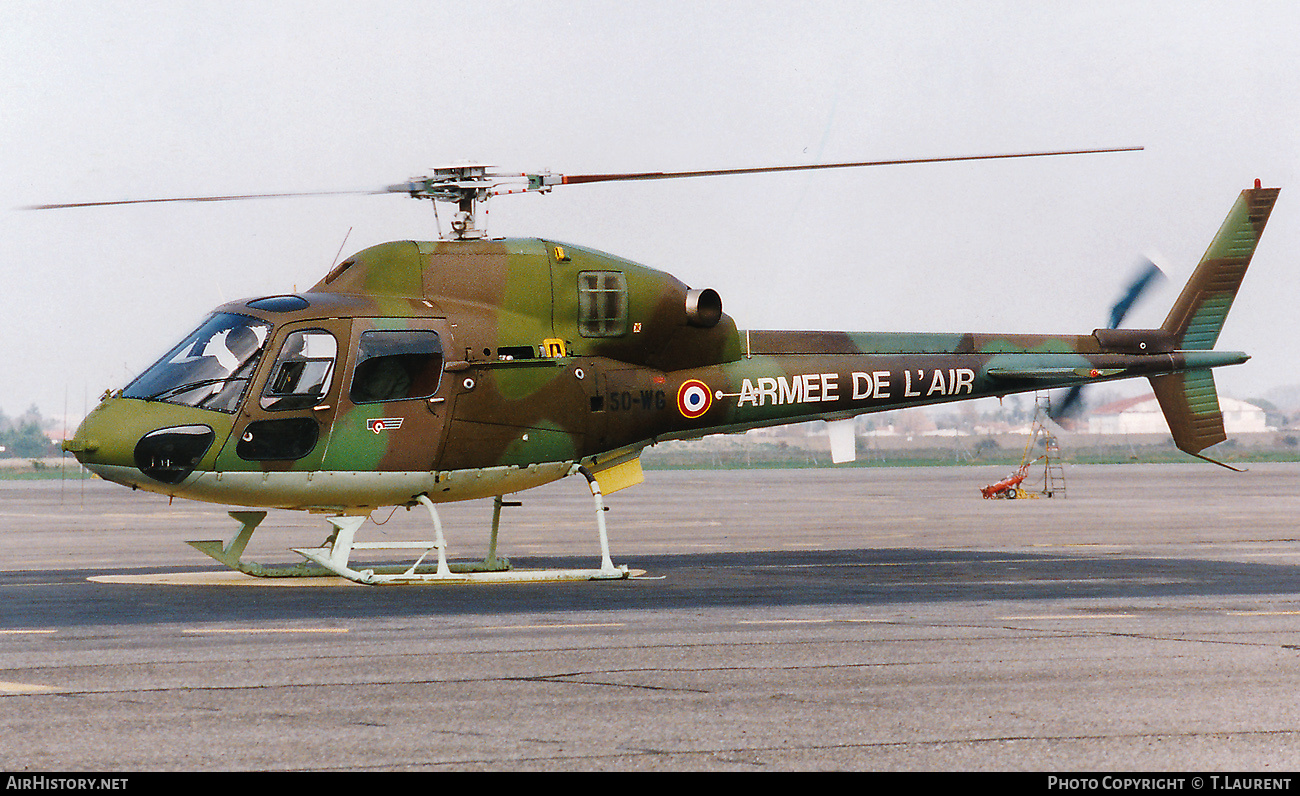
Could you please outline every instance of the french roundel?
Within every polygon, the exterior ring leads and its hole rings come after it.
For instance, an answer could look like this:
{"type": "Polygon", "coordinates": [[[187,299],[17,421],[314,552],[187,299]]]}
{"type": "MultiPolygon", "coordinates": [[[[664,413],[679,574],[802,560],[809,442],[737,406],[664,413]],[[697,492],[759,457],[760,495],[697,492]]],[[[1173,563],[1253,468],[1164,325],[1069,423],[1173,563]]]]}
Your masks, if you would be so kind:
{"type": "Polygon", "coordinates": [[[677,393],[677,406],[681,414],[688,419],[698,418],[707,412],[711,406],[712,396],[709,386],[698,380],[688,380],[682,384],[677,393]]]}

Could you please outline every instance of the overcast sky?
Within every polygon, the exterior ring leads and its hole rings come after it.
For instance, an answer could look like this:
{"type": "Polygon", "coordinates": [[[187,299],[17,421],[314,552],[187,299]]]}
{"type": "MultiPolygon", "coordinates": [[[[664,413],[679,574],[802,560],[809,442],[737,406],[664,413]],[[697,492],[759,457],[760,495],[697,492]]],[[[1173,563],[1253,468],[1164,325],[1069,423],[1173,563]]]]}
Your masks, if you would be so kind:
{"type": "Polygon", "coordinates": [[[671,272],[692,286],[716,288],[741,328],[1087,333],[1101,325],[1140,256],[1155,253],[1175,282],[1140,305],[1125,325],[1157,325],[1239,192],[1257,177],[1284,190],[1218,347],[1253,353],[1251,363],[1217,372],[1221,392],[1245,399],[1297,381],[1297,326],[1300,160],[1300,6],[1292,2],[611,2],[32,2],[8,0],[0,33],[0,297],[0,408],[14,416],[35,402],[46,415],[80,414],[105,388],[122,386],[224,300],[305,289],[327,272],[346,237],[345,254],[387,240],[437,237],[429,204],[398,196],[286,199],[48,211],[14,210],[27,204],[187,195],[375,188],[402,181],[436,164],[469,159],[514,169],[573,173],[696,169],[1139,145],[1143,153],[560,188],[550,195],[497,198],[488,217],[492,235],[539,236],[592,246],[671,272]]]}

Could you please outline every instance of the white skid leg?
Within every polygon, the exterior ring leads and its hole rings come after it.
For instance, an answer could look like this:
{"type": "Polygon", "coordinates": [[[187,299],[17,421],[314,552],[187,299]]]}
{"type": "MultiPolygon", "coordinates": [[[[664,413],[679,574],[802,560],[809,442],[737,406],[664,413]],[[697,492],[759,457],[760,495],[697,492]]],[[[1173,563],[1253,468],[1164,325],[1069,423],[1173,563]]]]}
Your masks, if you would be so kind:
{"type": "Polygon", "coordinates": [[[298,553],[321,564],[337,574],[355,582],[373,585],[435,581],[464,581],[468,577],[451,571],[446,558],[446,545],[439,516],[428,496],[421,495],[416,498],[429,509],[435,528],[435,540],[431,542],[380,542],[356,543],[352,539],[366,517],[334,517],[329,520],[338,529],[328,555],[323,549],[295,549],[298,553]],[[348,559],[353,549],[420,549],[424,551],[413,565],[403,571],[391,572],[378,572],[374,569],[357,570],[349,566],[348,559]],[[438,567],[435,573],[419,573],[417,569],[429,552],[435,549],[438,551],[438,567]]]}
{"type": "Polygon", "coordinates": [[[241,528],[228,543],[219,540],[191,541],[187,543],[234,570],[253,576],[266,578],[289,577],[308,577],[328,575],[328,570],[305,562],[292,566],[266,565],[242,559],[244,552],[254,531],[267,515],[266,511],[232,511],[228,514],[241,524],[241,528]]]}
{"type": "Polygon", "coordinates": [[[447,563],[446,554],[446,545],[440,518],[432,501],[426,495],[422,494],[416,497],[428,510],[432,519],[435,529],[435,540],[438,552],[438,568],[435,578],[447,578],[452,576],[447,563]]]}
{"type": "Polygon", "coordinates": [[[604,515],[607,510],[603,502],[603,497],[598,483],[595,478],[587,468],[579,466],[578,470],[588,481],[595,505],[597,525],[602,558],[600,571],[592,579],[614,579],[625,578],[629,576],[629,569],[624,565],[615,567],[610,555],[607,531],[604,515]]]}
{"type": "Polygon", "coordinates": [[[330,517],[329,522],[335,527],[334,540],[330,549],[329,560],[335,567],[346,568],[353,548],[355,535],[367,518],[363,516],[341,516],[339,517],[330,517]]]}
{"type": "Polygon", "coordinates": [[[517,507],[523,505],[518,501],[506,501],[499,495],[494,498],[493,520],[490,535],[488,552],[484,562],[484,569],[489,570],[510,569],[510,561],[504,557],[498,558],[497,553],[498,539],[501,514],[503,507],[517,507]]]}
{"type": "Polygon", "coordinates": [[[356,533],[367,518],[366,516],[347,515],[327,518],[336,531],[331,535],[329,548],[294,548],[293,550],[308,559],[324,567],[331,572],[358,583],[374,583],[377,576],[372,569],[358,571],[349,566],[350,554],[357,545],[354,540],[356,533]]]}

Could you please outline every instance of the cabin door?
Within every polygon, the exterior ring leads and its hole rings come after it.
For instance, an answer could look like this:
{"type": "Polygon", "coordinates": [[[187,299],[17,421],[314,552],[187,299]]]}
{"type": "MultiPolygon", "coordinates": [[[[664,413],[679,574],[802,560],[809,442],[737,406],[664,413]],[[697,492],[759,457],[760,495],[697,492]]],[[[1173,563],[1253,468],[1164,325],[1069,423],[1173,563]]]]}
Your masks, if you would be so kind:
{"type": "Polygon", "coordinates": [[[445,440],[450,405],[449,376],[444,379],[444,347],[452,345],[446,319],[416,318],[355,318],[348,341],[349,361],[337,399],[337,409],[322,469],[339,471],[426,472],[435,469],[445,440]]]}

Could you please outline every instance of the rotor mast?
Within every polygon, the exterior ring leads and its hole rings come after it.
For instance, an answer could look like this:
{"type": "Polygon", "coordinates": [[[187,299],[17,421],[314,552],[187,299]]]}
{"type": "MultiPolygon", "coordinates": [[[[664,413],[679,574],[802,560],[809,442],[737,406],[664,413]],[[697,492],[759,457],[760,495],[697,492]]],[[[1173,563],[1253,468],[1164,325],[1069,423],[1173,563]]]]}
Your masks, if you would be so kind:
{"type": "Polygon", "coordinates": [[[549,192],[552,186],[563,182],[563,176],[546,173],[535,174],[513,173],[505,174],[489,171],[493,167],[481,164],[465,163],[434,168],[430,175],[413,178],[405,183],[388,187],[388,192],[404,192],[414,198],[455,204],[456,210],[451,225],[451,238],[458,240],[475,240],[487,237],[487,230],[478,223],[478,208],[494,195],[527,192],[549,192]]]}

